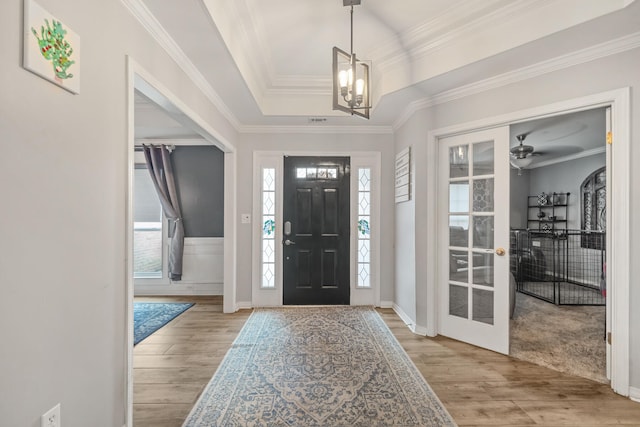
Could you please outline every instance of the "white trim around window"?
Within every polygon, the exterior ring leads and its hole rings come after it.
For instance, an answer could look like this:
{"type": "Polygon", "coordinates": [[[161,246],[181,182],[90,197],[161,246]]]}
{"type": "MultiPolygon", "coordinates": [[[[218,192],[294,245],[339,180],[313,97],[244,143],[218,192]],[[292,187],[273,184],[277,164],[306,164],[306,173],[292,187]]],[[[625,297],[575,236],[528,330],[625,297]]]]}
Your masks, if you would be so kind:
{"type": "Polygon", "coordinates": [[[253,191],[252,198],[253,202],[252,243],[252,303],[253,307],[264,306],[281,306],[283,301],[282,286],[282,248],[281,244],[282,238],[282,200],[283,154],[277,153],[255,152],[253,159],[253,191]],[[265,170],[273,170],[275,174],[275,216],[274,249],[273,260],[275,261],[274,270],[273,287],[265,287],[263,283],[263,228],[264,224],[263,217],[263,174],[265,170]]]}

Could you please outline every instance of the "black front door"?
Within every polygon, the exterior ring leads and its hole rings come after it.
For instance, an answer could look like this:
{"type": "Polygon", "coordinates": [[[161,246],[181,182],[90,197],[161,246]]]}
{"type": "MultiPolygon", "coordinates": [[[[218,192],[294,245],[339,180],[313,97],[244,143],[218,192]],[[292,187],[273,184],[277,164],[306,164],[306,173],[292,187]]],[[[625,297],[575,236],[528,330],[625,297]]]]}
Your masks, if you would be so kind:
{"type": "Polygon", "coordinates": [[[348,157],[284,157],[284,226],[283,249],[284,261],[283,276],[284,280],[283,297],[285,305],[334,304],[342,304],[346,305],[350,304],[349,257],[349,167],[350,161],[348,157]]]}

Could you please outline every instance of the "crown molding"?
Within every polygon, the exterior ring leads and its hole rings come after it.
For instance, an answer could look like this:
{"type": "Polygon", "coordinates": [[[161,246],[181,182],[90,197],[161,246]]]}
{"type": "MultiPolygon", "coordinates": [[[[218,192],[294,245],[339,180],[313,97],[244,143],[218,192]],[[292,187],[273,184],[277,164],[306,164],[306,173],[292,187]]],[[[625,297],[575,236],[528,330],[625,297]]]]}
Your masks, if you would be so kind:
{"type": "Polygon", "coordinates": [[[640,47],[640,31],[630,35],[599,44],[558,57],[489,78],[444,92],[432,97],[435,104],[440,104],[511,84],[526,80],[546,74],[579,65],[640,47]]]}
{"type": "Polygon", "coordinates": [[[606,152],[606,147],[603,140],[603,145],[592,149],[583,151],[578,153],[560,157],[532,164],[523,169],[534,169],[548,166],[560,163],[601,154],[606,152]]]}
{"type": "Polygon", "coordinates": [[[522,15],[525,9],[530,9],[541,4],[532,0],[516,0],[508,2],[497,10],[493,10],[496,4],[505,3],[505,0],[488,0],[470,5],[466,3],[460,3],[449,8],[442,14],[430,21],[410,29],[372,52],[371,56],[381,69],[389,68],[414,61],[418,57],[423,57],[435,51],[445,47],[452,41],[471,34],[476,35],[484,29],[491,29],[495,23],[502,22],[512,16],[522,15]],[[451,30],[451,22],[467,22],[451,30]],[[398,46],[403,46],[403,51],[398,51],[398,46]],[[494,11],[487,13],[483,12],[488,9],[494,11]]]}
{"type": "Polygon", "coordinates": [[[275,77],[274,68],[268,54],[269,50],[265,40],[259,36],[259,29],[263,28],[262,21],[256,21],[256,17],[246,0],[237,0],[229,2],[213,2],[209,0],[203,0],[205,11],[214,23],[222,37],[227,48],[249,89],[260,108],[267,90],[271,87],[275,77]]]}
{"type": "Polygon", "coordinates": [[[533,78],[546,74],[568,68],[606,57],[632,50],[640,47],[640,31],[629,35],[593,46],[542,62],[505,73],[440,93],[436,95],[411,102],[392,125],[395,131],[404,124],[416,112],[440,104],[446,103],[533,78]]]}
{"type": "Polygon", "coordinates": [[[241,125],[240,123],[214,89],[182,50],[141,0],[121,0],[122,3],[147,31],[152,37],[168,54],[202,92],[229,122],[237,130],[241,125]]]}
{"type": "Polygon", "coordinates": [[[418,111],[429,108],[435,104],[431,98],[423,98],[418,100],[410,102],[407,106],[401,113],[391,126],[396,131],[401,127],[418,111]]]}
{"type": "Polygon", "coordinates": [[[261,126],[252,126],[242,126],[239,130],[240,133],[249,134],[393,134],[393,128],[390,126],[311,126],[307,125],[295,126],[273,126],[269,125],[261,126]]]}

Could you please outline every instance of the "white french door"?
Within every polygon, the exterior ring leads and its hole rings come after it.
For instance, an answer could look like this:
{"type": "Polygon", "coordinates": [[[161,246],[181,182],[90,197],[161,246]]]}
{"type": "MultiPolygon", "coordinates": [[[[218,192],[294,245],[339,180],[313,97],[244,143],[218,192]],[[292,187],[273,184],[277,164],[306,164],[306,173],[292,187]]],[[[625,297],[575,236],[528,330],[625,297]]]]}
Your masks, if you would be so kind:
{"type": "Polygon", "coordinates": [[[509,352],[509,175],[508,149],[509,127],[502,127],[440,139],[438,145],[439,154],[438,207],[438,275],[439,299],[439,333],[448,337],[505,354],[509,352]]]}

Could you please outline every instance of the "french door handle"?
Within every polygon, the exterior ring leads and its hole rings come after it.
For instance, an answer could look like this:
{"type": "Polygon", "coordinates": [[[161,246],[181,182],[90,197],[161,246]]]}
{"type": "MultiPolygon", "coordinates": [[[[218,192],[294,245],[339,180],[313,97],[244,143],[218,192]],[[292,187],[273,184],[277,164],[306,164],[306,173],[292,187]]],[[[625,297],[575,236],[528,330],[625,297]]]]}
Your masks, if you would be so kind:
{"type": "Polygon", "coordinates": [[[295,242],[288,239],[287,239],[283,241],[283,244],[288,246],[291,245],[295,245],[295,242]]]}
{"type": "Polygon", "coordinates": [[[506,252],[505,249],[500,247],[495,250],[495,252],[498,256],[502,256],[505,255],[506,252]]]}

